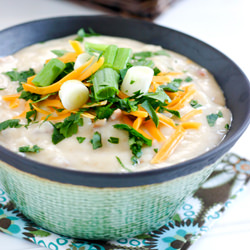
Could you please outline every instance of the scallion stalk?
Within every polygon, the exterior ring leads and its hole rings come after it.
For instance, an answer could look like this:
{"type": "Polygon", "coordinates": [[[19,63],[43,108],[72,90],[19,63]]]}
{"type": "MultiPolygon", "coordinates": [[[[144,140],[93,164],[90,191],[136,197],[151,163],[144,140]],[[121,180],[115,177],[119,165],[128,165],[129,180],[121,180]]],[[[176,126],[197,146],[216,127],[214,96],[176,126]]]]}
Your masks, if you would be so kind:
{"type": "Polygon", "coordinates": [[[85,42],[84,45],[85,45],[85,49],[88,50],[100,51],[102,52],[110,45],[102,44],[98,44],[87,42],[85,42]]]}
{"type": "Polygon", "coordinates": [[[66,65],[61,61],[58,59],[55,58],[51,59],[35,77],[32,81],[36,86],[42,87],[51,85],[54,81],[63,71],[66,65]]]}
{"type": "Polygon", "coordinates": [[[116,56],[113,64],[113,68],[117,70],[120,70],[126,68],[126,66],[131,56],[132,52],[133,51],[129,48],[118,48],[116,56]]]}
{"type": "Polygon", "coordinates": [[[103,54],[104,58],[104,63],[102,67],[102,68],[111,67],[113,66],[117,53],[117,50],[119,50],[117,46],[115,45],[109,45],[105,50],[103,54]]]}
{"type": "Polygon", "coordinates": [[[114,69],[110,68],[104,68],[102,69],[97,71],[94,75],[92,79],[94,92],[95,98],[98,100],[104,100],[115,95],[119,91],[118,89],[119,73],[117,73],[114,69]]]}

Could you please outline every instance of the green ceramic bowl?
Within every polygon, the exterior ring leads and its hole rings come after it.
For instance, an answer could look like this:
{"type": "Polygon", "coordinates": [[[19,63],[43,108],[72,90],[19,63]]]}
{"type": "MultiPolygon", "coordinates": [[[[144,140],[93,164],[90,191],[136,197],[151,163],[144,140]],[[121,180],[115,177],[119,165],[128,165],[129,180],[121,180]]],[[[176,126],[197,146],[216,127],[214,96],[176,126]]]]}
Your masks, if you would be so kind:
{"type": "Polygon", "coordinates": [[[193,194],[212,172],[216,163],[235,143],[247,127],[250,117],[250,91],[249,82],[239,68],[228,58],[210,46],[196,39],[176,31],[147,22],[116,17],[98,16],[75,16],[73,17],[62,17],[42,20],[23,24],[4,30],[0,32],[0,56],[5,56],[13,53],[31,44],[76,33],[77,29],[92,27],[96,32],[108,35],[127,37],[147,43],[157,44],[186,56],[208,69],[213,74],[223,90],[227,101],[227,105],[231,110],[234,118],[231,128],[223,142],[212,150],[191,160],[169,167],[142,172],[121,174],[117,173],[97,173],[83,172],[60,168],[32,161],[16,154],[0,146],[0,180],[8,194],[21,212],[37,224],[56,233],[77,238],[96,239],[116,239],[124,237],[130,237],[156,229],[164,225],[181,205],[187,197],[193,194]]]}

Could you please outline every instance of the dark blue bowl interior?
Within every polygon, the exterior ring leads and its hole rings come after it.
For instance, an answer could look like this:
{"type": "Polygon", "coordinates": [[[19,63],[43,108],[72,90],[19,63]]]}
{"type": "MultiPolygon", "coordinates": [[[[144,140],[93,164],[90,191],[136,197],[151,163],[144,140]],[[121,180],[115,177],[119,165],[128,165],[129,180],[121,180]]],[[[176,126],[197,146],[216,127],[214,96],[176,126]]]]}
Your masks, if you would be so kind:
{"type": "Polygon", "coordinates": [[[40,163],[21,157],[14,153],[0,146],[0,159],[21,170],[41,177],[60,182],[98,187],[123,187],[143,185],[162,182],[186,175],[192,173],[201,169],[208,165],[212,164],[233,146],[248,126],[250,118],[250,92],[249,81],[237,65],[222,53],[201,41],[187,35],[171,29],[159,26],[149,22],[117,17],[99,16],[75,16],[73,17],[62,17],[47,19],[21,24],[2,31],[0,33],[0,56],[7,56],[25,47],[35,43],[65,36],[76,33],[81,28],[92,28],[98,33],[106,35],[125,37],[138,40],[147,43],[159,45],[167,49],[172,50],[190,58],[207,69],[212,73],[222,89],[226,98],[227,105],[233,114],[233,120],[231,128],[224,140],[220,145],[208,152],[191,160],[169,167],[137,173],[120,174],[102,173],[94,173],[75,171],[55,167],[40,163]]]}

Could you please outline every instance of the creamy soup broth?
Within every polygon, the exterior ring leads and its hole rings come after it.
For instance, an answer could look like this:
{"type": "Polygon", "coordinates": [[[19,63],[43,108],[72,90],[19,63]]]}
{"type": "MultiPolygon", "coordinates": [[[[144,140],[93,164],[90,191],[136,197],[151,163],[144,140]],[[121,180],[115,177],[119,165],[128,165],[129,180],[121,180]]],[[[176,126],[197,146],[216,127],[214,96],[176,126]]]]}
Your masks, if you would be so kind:
{"type": "MultiPolygon", "coordinates": [[[[186,129],[184,137],[176,148],[171,154],[166,161],[158,164],[149,163],[156,153],[154,149],[161,147],[163,143],[153,139],[152,147],[146,146],[142,149],[143,153],[138,164],[133,165],[131,162],[131,153],[128,142],[128,132],[116,129],[112,126],[120,121],[111,116],[103,125],[100,121],[94,123],[88,118],[84,117],[84,126],[80,127],[77,134],[63,140],[59,143],[54,145],[51,140],[51,135],[53,131],[53,127],[48,121],[30,124],[28,128],[23,127],[17,128],[9,128],[0,132],[0,141],[1,145],[25,157],[41,162],[65,168],[87,171],[98,172],[126,172],[117,160],[117,156],[127,168],[133,171],[138,171],[154,169],[178,163],[195,157],[213,148],[221,142],[228,130],[225,126],[231,123],[231,113],[225,105],[225,100],[222,92],[212,75],[205,69],[185,57],[167,50],[169,56],[157,55],[150,58],[159,69],[163,72],[182,72],[177,76],[171,76],[172,79],[177,78],[185,79],[188,77],[192,79],[190,82],[183,81],[181,85],[183,87],[193,84],[196,90],[192,99],[201,105],[202,113],[192,117],[187,121],[198,122],[202,124],[199,129],[186,129]],[[102,136],[102,147],[95,150],[92,147],[90,141],[95,131],[99,131],[102,136]],[[38,153],[19,153],[18,148],[26,145],[37,145],[43,149],[38,153]],[[211,114],[218,114],[218,111],[222,113],[224,117],[219,117],[213,127],[209,126],[207,120],[207,116],[211,114]],[[108,140],[111,136],[119,138],[119,143],[115,144],[109,143],[108,140]],[[86,137],[86,139],[80,144],[75,137],[86,137]]],[[[7,72],[17,68],[18,72],[32,68],[37,72],[41,70],[46,60],[55,56],[50,50],[64,50],[73,51],[67,40],[75,38],[73,37],[67,37],[33,45],[22,50],[11,56],[0,58],[0,72],[7,72]]],[[[115,44],[119,47],[127,47],[132,48],[133,52],[150,51],[158,51],[163,49],[159,46],[151,45],[147,45],[140,42],[123,38],[118,38],[102,36],[85,38],[84,40],[92,43],[115,44]]],[[[1,111],[0,122],[7,120],[19,115],[24,109],[24,102],[18,107],[10,110],[9,103],[1,99],[0,104],[1,111]]],[[[9,77],[0,73],[0,87],[5,89],[0,91],[1,96],[9,95],[15,93],[18,83],[10,81],[9,77]]],[[[165,135],[166,139],[170,137],[175,129],[165,126],[161,126],[161,132],[165,135]]],[[[194,109],[189,103],[179,110],[181,116],[182,116],[194,109]]],[[[171,118],[179,125],[180,119],[169,113],[164,114],[171,118]]],[[[21,121],[25,122],[27,120],[22,117],[21,121]]]]}

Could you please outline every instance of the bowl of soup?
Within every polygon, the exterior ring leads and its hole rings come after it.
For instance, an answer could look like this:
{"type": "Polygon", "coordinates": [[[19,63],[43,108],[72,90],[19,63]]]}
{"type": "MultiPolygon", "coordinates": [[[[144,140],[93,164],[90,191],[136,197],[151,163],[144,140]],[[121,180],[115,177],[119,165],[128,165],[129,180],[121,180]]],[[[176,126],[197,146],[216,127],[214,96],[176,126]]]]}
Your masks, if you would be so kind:
{"type": "Polygon", "coordinates": [[[0,180],[11,199],[22,213],[37,224],[54,232],[70,237],[90,239],[115,239],[134,236],[159,228],[171,218],[187,197],[193,194],[212,172],[219,160],[236,142],[248,126],[250,115],[250,91],[249,82],[244,74],[234,62],[220,52],[205,43],[187,35],[149,22],[117,17],[99,16],[76,16],[45,19],[22,24],[1,31],[0,58],[1,117],[0,124],[0,180]]]}

